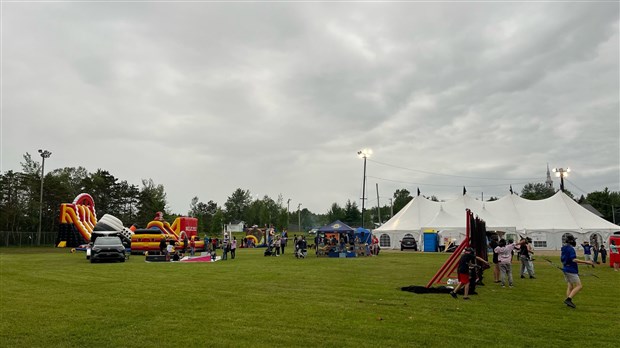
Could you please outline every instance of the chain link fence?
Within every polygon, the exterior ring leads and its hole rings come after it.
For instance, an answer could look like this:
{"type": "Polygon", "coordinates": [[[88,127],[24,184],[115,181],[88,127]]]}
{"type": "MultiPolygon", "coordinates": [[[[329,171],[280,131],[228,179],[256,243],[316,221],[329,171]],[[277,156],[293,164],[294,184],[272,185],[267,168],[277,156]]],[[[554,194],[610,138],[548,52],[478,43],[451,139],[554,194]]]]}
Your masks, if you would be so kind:
{"type": "MultiPolygon", "coordinates": [[[[0,231],[0,242],[2,246],[18,246],[31,247],[37,245],[37,236],[38,232],[24,231],[0,231]]],[[[47,232],[41,231],[41,246],[54,246],[57,238],[58,234],[57,232],[47,232]]]]}

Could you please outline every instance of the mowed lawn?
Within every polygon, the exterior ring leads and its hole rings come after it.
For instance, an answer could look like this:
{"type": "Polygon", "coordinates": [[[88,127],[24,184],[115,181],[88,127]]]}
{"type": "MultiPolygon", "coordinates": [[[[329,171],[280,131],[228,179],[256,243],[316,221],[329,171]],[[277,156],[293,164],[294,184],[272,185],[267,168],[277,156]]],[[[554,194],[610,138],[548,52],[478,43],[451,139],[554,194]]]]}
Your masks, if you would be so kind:
{"type": "MultiPolygon", "coordinates": [[[[516,276],[514,288],[502,288],[492,282],[491,270],[485,271],[486,283],[470,301],[455,300],[446,294],[416,294],[399,290],[402,286],[425,285],[447,258],[447,254],[384,251],[377,257],[350,259],[320,258],[294,259],[290,247],[282,257],[264,257],[261,249],[240,249],[237,259],[212,263],[146,263],[143,256],[132,255],[126,263],[90,264],[82,251],[72,254],[66,249],[41,248],[0,248],[1,274],[1,347],[127,347],[300,347],[307,346],[330,347],[483,347],[618,347],[620,343],[620,274],[607,267],[580,270],[600,277],[582,276],[584,290],[574,299],[578,309],[567,308],[563,303],[566,286],[561,272],[539,257],[534,263],[538,280],[519,279],[517,262],[512,266],[516,276]]],[[[550,257],[554,262],[559,263],[558,255],[550,257]]]]}

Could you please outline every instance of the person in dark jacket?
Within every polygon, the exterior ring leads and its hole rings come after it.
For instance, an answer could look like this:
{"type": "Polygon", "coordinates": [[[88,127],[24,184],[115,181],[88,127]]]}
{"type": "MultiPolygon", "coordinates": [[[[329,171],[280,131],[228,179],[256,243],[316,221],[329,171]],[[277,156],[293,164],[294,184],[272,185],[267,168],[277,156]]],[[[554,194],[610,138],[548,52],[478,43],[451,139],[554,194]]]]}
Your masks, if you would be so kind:
{"type": "Polygon", "coordinates": [[[456,287],[450,294],[453,298],[457,299],[457,293],[462,287],[464,290],[464,294],[463,299],[468,301],[469,297],[470,267],[474,266],[476,259],[487,265],[489,263],[480,257],[476,256],[473,248],[467,247],[464,251],[460,259],[457,271],[458,273],[458,279],[459,283],[456,287]]]}
{"type": "Polygon", "coordinates": [[[162,236],[162,237],[159,244],[160,253],[161,255],[165,255],[166,253],[167,243],[166,238],[162,236]]]}

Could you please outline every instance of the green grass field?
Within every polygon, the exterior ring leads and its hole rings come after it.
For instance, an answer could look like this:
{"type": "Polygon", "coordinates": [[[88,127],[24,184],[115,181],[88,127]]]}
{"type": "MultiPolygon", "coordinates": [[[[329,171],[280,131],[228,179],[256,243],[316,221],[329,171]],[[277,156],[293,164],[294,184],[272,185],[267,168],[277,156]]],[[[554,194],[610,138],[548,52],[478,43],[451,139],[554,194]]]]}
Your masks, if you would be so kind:
{"type": "MultiPolygon", "coordinates": [[[[309,346],[332,347],[445,347],[449,346],[472,347],[618,347],[620,328],[620,273],[602,266],[593,270],[580,266],[582,272],[595,274],[600,277],[582,276],[584,288],[574,300],[578,309],[567,308],[563,303],[566,286],[561,272],[540,258],[535,263],[538,280],[519,279],[517,262],[513,266],[515,288],[501,288],[492,282],[491,270],[485,272],[486,283],[470,301],[455,300],[446,294],[416,294],[399,290],[402,286],[426,284],[448,255],[399,252],[383,252],[377,257],[350,259],[318,258],[294,259],[290,247],[282,257],[263,257],[261,249],[240,249],[235,260],[211,263],[146,263],[143,256],[133,255],[127,263],[90,264],[82,251],[71,255],[68,249],[36,248],[28,249],[0,248],[1,282],[1,347],[110,347],[114,346],[147,347],[292,347],[309,346]]],[[[559,257],[550,257],[557,264],[559,257]]]]}

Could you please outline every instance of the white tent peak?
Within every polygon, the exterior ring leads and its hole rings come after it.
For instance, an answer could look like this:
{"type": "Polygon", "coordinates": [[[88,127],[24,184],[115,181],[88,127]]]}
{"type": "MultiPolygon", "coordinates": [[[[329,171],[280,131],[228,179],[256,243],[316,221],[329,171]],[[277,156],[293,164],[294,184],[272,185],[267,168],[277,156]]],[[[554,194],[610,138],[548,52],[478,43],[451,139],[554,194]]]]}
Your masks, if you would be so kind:
{"type": "MultiPolygon", "coordinates": [[[[540,249],[559,249],[562,240],[561,236],[566,233],[581,234],[578,239],[582,240],[596,234],[601,241],[606,240],[614,231],[620,231],[620,226],[605,220],[581,206],[563,192],[559,191],[551,197],[540,200],[529,200],[510,193],[494,201],[480,201],[466,194],[444,202],[435,202],[420,196],[415,197],[391,219],[375,230],[375,234],[388,236],[385,240],[399,240],[404,234],[409,233],[419,238],[424,229],[442,230],[455,229],[465,230],[466,220],[465,210],[468,209],[485,221],[487,230],[536,236],[540,249]]],[[[390,247],[400,247],[390,243],[390,247]]]]}

